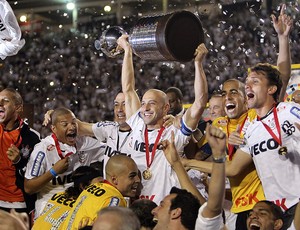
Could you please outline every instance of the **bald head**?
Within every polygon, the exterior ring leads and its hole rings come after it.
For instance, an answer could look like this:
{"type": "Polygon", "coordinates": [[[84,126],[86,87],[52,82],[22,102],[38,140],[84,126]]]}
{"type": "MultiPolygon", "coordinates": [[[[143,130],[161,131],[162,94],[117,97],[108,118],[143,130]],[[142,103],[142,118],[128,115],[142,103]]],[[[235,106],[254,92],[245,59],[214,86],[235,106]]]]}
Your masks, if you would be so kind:
{"type": "Polygon", "coordinates": [[[120,175],[124,173],[124,170],[126,170],[128,166],[136,166],[135,162],[130,157],[123,155],[115,155],[109,159],[105,167],[106,178],[108,179],[111,177],[120,175]]]}
{"type": "Polygon", "coordinates": [[[106,180],[110,182],[113,186],[117,188],[123,196],[135,197],[136,193],[140,183],[140,179],[138,175],[138,169],[136,163],[130,157],[123,155],[113,155],[108,161],[105,168],[106,180]]]}
{"type": "Polygon", "coordinates": [[[164,104],[168,104],[169,102],[169,101],[168,97],[166,93],[160,90],[156,89],[150,89],[144,94],[143,98],[146,97],[150,96],[155,98],[158,101],[164,104]]]}

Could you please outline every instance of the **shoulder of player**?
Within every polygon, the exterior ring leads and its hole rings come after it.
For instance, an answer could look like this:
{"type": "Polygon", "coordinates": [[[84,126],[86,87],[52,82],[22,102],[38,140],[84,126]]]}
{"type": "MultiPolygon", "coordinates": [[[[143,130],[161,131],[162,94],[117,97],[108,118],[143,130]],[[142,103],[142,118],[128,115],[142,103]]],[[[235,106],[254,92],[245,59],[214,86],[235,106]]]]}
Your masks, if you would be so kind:
{"type": "Polygon", "coordinates": [[[113,127],[111,126],[116,127],[117,127],[120,125],[116,122],[112,121],[101,121],[94,124],[94,126],[98,128],[103,127],[113,127]]]}

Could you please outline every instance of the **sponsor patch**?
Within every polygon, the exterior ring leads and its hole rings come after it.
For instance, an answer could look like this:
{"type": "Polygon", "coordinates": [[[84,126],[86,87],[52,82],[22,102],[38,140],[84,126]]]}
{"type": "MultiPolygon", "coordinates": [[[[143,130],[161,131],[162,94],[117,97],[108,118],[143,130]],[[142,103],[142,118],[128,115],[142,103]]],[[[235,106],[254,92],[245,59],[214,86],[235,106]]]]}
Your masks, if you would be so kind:
{"type": "Polygon", "coordinates": [[[51,151],[56,147],[52,144],[51,143],[48,147],[47,145],[47,151],[51,151]]]}
{"type": "Polygon", "coordinates": [[[109,206],[118,206],[119,204],[119,200],[120,202],[119,198],[115,197],[113,197],[110,202],[109,206]]]}
{"type": "Polygon", "coordinates": [[[290,111],[290,113],[294,115],[299,119],[300,119],[300,108],[293,106],[290,111]]]}
{"type": "Polygon", "coordinates": [[[31,172],[31,176],[37,177],[39,174],[39,173],[41,166],[43,160],[45,156],[45,153],[41,151],[39,151],[34,161],[34,162],[31,172]]]}

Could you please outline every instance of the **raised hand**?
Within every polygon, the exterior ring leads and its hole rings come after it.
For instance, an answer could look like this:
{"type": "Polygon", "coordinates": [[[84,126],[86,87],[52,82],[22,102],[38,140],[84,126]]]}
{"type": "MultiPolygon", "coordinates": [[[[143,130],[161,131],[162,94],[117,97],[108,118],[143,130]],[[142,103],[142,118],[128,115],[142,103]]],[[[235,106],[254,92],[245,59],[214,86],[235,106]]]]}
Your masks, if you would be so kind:
{"type": "Polygon", "coordinates": [[[196,49],[194,54],[195,58],[195,62],[199,62],[203,63],[202,62],[207,54],[208,52],[208,51],[205,45],[203,44],[205,43],[201,43],[196,49]]]}
{"type": "Polygon", "coordinates": [[[206,131],[206,137],[210,146],[211,146],[212,151],[213,155],[213,157],[219,158],[217,157],[223,156],[225,155],[226,147],[226,135],[223,131],[218,128],[211,125],[207,124],[206,131]]]}
{"type": "Polygon", "coordinates": [[[237,125],[237,127],[235,131],[231,132],[228,138],[228,143],[232,145],[238,146],[244,144],[244,139],[240,137],[240,125],[237,125]]]}
{"type": "Polygon", "coordinates": [[[271,16],[273,23],[274,28],[278,35],[279,36],[283,35],[284,36],[288,36],[290,32],[292,27],[293,21],[290,16],[288,16],[285,14],[286,6],[284,3],[281,8],[280,14],[278,18],[278,19],[274,16],[276,15],[271,15],[271,16]]]}
{"type": "Polygon", "coordinates": [[[68,168],[69,164],[69,157],[67,157],[65,158],[60,160],[56,162],[53,166],[53,170],[58,174],[64,173],[68,168]]]}

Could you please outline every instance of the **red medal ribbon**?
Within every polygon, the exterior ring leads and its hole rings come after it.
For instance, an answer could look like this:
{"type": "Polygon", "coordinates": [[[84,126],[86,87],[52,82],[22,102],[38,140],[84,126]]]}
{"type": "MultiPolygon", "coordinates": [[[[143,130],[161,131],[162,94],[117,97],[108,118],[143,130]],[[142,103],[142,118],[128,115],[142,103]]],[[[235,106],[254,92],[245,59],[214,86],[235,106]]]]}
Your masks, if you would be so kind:
{"type": "Polygon", "coordinates": [[[165,128],[166,127],[161,127],[156,138],[151,154],[151,162],[150,159],[149,142],[148,137],[148,130],[146,126],[144,133],[145,139],[146,158],[147,168],[151,168],[150,167],[154,159],[155,155],[156,149],[162,134],[165,128]]]}
{"type": "MultiPolygon", "coordinates": [[[[229,160],[232,160],[233,154],[234,156],[235,150],[234,145],[228,143],[228,150],[229,160]]],[[[243,121],[241,127],[240,125],[239,134],[241,134],[241,132],[245,123],[245,122],[248,117],[248,114],[243,121]]],[[[227,121],[227,137],[229,137],[229,118],[227,121]]]]}
{"type": "Polygon", "coordinates": [[[278,138],[275,134],[270,127],[263,122],[261,120],[259,116],[257,116],[257,120],[262,122],[261,123],[264,125],[265,128],[274,139],[281,147],[282,144],[281,135],[279,122],[277,112],[277,110],[275,104],[272,110],[274,115],[274,119],[277,131],[278,131],[278,138]]]}
{"type": "Polygon", "coordinates": [[[56,149],[60,158],[63,159],[64,159],[64,158],[69,156],[73,154],[73,152],[70,152],[65,155],[65,157],[62,155],[62,152],[57,138],[55,134],[53,133],[52,132],[52,137],[54,140],[56,149]]]}

